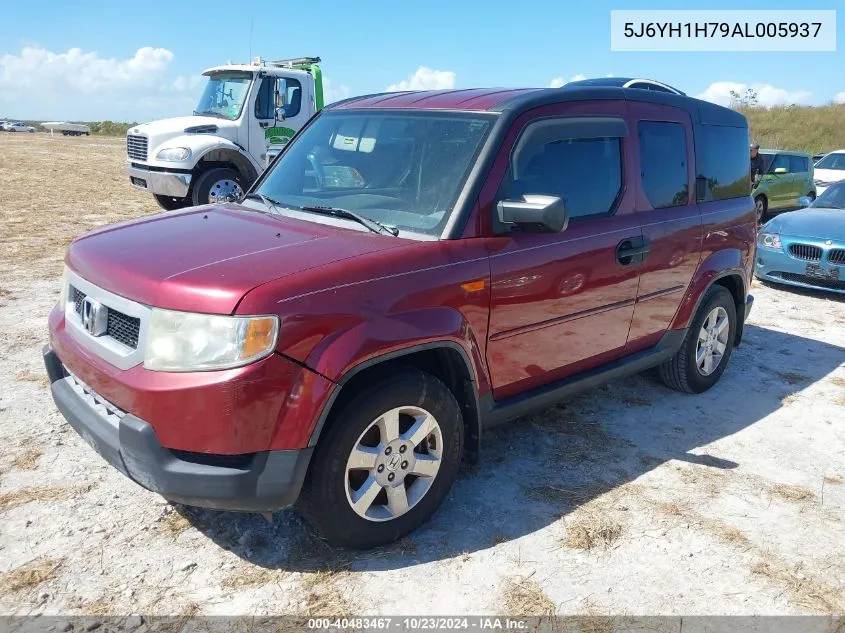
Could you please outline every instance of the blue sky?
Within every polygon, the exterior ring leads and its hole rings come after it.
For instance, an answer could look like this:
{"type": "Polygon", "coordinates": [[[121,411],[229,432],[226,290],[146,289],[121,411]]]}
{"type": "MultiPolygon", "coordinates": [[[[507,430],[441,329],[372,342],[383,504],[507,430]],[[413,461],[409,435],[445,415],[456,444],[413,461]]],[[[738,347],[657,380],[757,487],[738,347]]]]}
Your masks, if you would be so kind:
{"type": "MultiPolygon", "coordinates": [[[[549,1],[483,2],[472,0],[427,0],[423,2],[347,2],[333,1],[237,3],[208,0],[201,2],[150,1],[125,8],[116,3],[84,1],[73,3],[43,0],[36,11],[17,11],[14,22],[4,24],[0,47],[0,116],[31,118],[145,120],[170,115],[189,114],[200,88],[198,76],[202,69],[227,61],[247,61],[250,51],[250,24],[252,20],[252,54],[268,58],[321,55],[329,93],[334,98],[383,90],[407,80],[413,87],[546,86],[578,76],[646,76],[669,83],[692,95],[706,94],[717,100],[730,83],[740,85],[755,84],[766,103],[822,103],[845,98],[845,12],[840,12],[837,30],[838,52],[770,53],[638,53],[610,51],[610,9],[677,9],[677,1],[553,2],[549,1]]],[[[776,0],[739,3],[721,0],[684,4],[684,8],[719,9],[800,9],[794,1],[776,0]]],[[[833,9],[844,6],[841,0],[815,0],[808,9],[833,9]]]]}

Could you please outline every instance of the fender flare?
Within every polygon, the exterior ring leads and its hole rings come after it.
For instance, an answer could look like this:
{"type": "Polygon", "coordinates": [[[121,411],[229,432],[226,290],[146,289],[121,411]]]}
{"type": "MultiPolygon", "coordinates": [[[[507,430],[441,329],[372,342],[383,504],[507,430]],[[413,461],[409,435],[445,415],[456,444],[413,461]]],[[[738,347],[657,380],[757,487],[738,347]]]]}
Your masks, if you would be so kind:
{"type": "Polygon", "coordinates": [[[220,143],[205,149],[198,159],[193,171],[198,171],[201,164],[207,162],[225,162],[232,163],[235,167],[248,181],[247,186],[251,186],[260,175],[258,170],[241,147],[230,142],[228,143],[220,143]]]}
{"type": "Polygon", "coordinates": [[[398,359],[415,353],[440,349],[446,349],[457,351],[464,365],[471,384],[469,390],[472,396],[475,415],[475,419],[469,428],[474,432],[475,447],[465,447],[465,451],[472,455],[477,455],[481,431],[480,406],[477,385],[477,375],[466,350],[456,342],[449,340],[437,340],[421,344],[414,345],[375,356],[359,363],[349,369],[336,381],[331,393],[322,408],[308,442],[308,447],[316,446],[333,407],[344,386],[355,376],[364,371],[384,363],[398,359]]]}

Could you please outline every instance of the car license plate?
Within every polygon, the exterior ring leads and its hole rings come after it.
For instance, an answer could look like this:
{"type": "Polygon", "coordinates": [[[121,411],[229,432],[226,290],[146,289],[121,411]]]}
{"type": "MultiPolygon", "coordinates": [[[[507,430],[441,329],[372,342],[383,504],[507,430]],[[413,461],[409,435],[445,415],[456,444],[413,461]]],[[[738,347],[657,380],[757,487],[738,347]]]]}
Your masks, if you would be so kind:
{"type": "Polygon", "coordinates": [[[832,267],[828,269],[824,268],[817,264],[807,264],[806,269],[806,276],[826,280],[840,280],[840,267],[832,267]]]}

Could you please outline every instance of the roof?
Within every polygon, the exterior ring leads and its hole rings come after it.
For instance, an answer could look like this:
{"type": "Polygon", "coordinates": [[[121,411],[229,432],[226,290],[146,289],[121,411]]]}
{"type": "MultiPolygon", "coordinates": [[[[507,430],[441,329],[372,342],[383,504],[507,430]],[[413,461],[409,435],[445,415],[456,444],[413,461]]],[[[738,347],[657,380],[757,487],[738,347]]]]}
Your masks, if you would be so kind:
{"type": "Polygon", "coordinates": [[[203,70],[202,75],[209,75],[210,73],[228,71],[236,71],[253,73],[259,71],[263,71],[269,74],[282,74],[286,76],[292,76],[301,75],[306,76],[310,74],[306,71],[301,69],[280,67],[265,65],[237,64],[224,64],[203,70]]]}
{"type": "Polygon", "coordinates": [[[758,150],[760,154],[767,154],[774,155],[787,154],[791,155],[806,156],[808,157],[813,156],[811,154],[806,152],[794,150],[772,149],[767,149],[761,148],[758,150]]]}
{"type": "Polygon", "coordinates": [[[559,103],[592,100],[623,100],[671,105],[688,111],[694,123],[740,127],[747,127],[747,121],[742,114],[730,109],[686,96],[660,91],[602,85],[582,85],[580,81],[557,88],[521,88],[511,89],[501,88],[397,92],[383,93],[354,97],[328,105],[325,110],[395,109],[471,111],[515,114],[532,108],[559,103]]]}

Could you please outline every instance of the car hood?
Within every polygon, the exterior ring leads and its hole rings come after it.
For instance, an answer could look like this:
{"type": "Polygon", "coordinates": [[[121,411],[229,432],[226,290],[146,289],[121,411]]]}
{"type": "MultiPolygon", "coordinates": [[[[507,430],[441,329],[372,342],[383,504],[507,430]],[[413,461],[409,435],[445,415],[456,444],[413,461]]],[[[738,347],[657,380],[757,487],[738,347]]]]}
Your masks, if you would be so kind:
{"type": "Polygon", "coordinates": [[[306,270],[406,244],[408,240],[262,213],[243,206],[232,205],[208,206],[161,214],[110,226],[88,233],[72,243],[66,257],[66,264],[83,278],[114,293],[147,305],[178,310],[225,314],[232,313],[243,296],[259,285],[306,270]]]}
{"type": "Polygon", "coordinates": [[[823,239],[830,239],[838,241],[845,241],[845,210],[841,209],[809,208],[779,215],[766,224],[765,230],[783,235],[823,239]]]}
{"type": "Polygon", "coordinates": [[[149,140],[149,146],[151,150],[159,146],[170,139],[188,134],[211,134],[237,142],[238,134],[237,122],[216,117],[202,116],[186,116],[163,119],[135,126],[129,130],[128,134],[141,134],[147,136],[149,140]]]}
{"type": "Polygon", "coordinates": [[[813,176],[815,180],[827,182],[837,182],[845,179],[845,171],[836,169],[823,169],[815,168],[813,176]]]}

